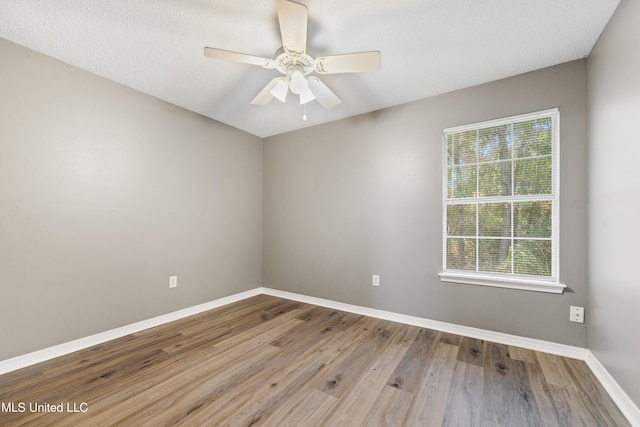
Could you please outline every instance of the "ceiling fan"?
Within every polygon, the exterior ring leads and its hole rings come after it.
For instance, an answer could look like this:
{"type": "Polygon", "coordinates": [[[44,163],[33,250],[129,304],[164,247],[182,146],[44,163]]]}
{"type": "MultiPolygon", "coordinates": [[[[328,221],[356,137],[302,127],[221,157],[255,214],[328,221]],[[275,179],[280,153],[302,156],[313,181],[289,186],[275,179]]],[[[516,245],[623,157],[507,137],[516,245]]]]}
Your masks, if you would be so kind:
{"type": "Polygon", "coordinates": [[[381,55],[379,51],[374,51],[315,57],[307,50],[307,6],[288,0],[277,0],[277,10],[283,46],[277,50],[274,59],[266,58],[209,47],[204,47],[204,55],[211,58],[255,65],[265,68],[278,70],[283,76],[274,78],[256,95],[250,104],[259,105],[266,104],[275,98],[284,103],[289,91],[299,96],[300,104],[305,104],[315,99],[326,109],[333,108],[342,102],[317,76],[308,76],[312,73],[323,74],[350,73],[374,71],[381,69],[381,55]]]}

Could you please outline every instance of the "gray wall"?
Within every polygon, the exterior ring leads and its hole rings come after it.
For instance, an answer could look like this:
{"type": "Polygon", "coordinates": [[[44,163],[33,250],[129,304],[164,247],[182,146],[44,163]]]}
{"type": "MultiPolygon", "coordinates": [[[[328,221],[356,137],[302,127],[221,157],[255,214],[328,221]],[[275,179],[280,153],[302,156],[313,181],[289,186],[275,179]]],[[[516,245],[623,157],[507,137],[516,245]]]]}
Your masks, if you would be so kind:
{"type": "Polygon", "coordinates": [[[589,347],[634,401],[640,406],[640,369],[638,363],[640,351],[639,315],[640,311],[640,282],[638,275],[640,248],[640,201],[640,135],[638,128],[640,121],[640,19],[640,1],[623,0],[588,59],[589,118],[590,128],[590,153],[589,210],[590,214],[589,243],[589,300],[590,306],[589,347]]]}
{"type": "Polygon", "coordinates": [[[262,192],[262,140],[0,39],[0,360],[261,286],[262,192]],[[179,275],[178,288],[168,289],[169,275],[179,275]]]}
{"type": "Polygon", "coordinates": [[[263,281],[265,286],[395,312],[578,346],[586,346],[586,326],[569,322],[569,305],[587,306],[587,184],[586,63],[581,60],[507,79],[340,121],[268,138],[264,147],[264,196],[263,281]],[[438,278],[442,263],[442,221],[441,136],[443,128],[549,108],[559,107],[561,116],[561,280],[571,288],[562,295],[444,283],[438,278]],[[371,287],[371,274],[381,275],[381,287],[371,287]]]}

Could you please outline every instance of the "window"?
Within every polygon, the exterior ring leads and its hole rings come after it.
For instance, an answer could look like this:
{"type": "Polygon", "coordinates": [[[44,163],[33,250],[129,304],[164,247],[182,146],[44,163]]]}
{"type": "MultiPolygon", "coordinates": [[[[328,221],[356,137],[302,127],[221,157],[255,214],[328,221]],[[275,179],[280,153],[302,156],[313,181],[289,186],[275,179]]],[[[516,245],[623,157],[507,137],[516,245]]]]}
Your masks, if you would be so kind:
{"type": "Polygon", "coordinates": [[[566,286],[558,282],[558,162],[559,112],[554,109],[453,128],[444,130],[443,145],[443,271],[440,275],[442,280],[481,285],[504,287],[558,293],[562,293],[566,286]]]}

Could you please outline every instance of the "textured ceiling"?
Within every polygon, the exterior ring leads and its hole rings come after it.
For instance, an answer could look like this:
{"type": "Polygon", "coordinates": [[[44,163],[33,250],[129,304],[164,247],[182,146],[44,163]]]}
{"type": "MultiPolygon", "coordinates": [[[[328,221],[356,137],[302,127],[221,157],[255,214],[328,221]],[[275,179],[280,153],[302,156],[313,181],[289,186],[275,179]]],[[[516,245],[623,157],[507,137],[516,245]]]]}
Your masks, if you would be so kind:
{"type": "Polygon", "coordinates": [[[278,72],[254,66],[226,62],[204,57],[203,46],[209,46],[272,58],[281,43],[276,12],[276,0],[108,0],[2,0],[0,7],[0,36],[32,49],[156,97],[262,137],[347,117],[581,58],[587,56],[618,4],[619,0],[362,0],[299,0],[309,8],[309,50],[318,55],[377,50],[382,51],[382,70],[375,73],[327,75],[319,76],[343,101],[338,107],[326,111],[316,102],[307,103],[307,121],[302,121],[302,107],[291,97],[285,105],[275,99],[265,106],[249,105],[252,99],[278,72]]]}

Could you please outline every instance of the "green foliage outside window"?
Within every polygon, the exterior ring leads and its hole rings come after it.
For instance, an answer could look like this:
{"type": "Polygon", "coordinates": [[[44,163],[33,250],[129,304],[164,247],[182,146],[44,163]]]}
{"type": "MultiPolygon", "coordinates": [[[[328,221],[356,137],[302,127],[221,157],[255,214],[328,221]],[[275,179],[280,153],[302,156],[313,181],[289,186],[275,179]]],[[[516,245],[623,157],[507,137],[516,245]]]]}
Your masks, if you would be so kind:
{"type": "Polygon", "coordinates": [[[446,157],[445,224],[446,251],[445,258],[445,268],[449,270],[548,277],[553,275],[553,239],[554,175],[553,140],[557,121],[554,112],[542,117],[526,118],[492,126],[445,133],[446,157]]]}

